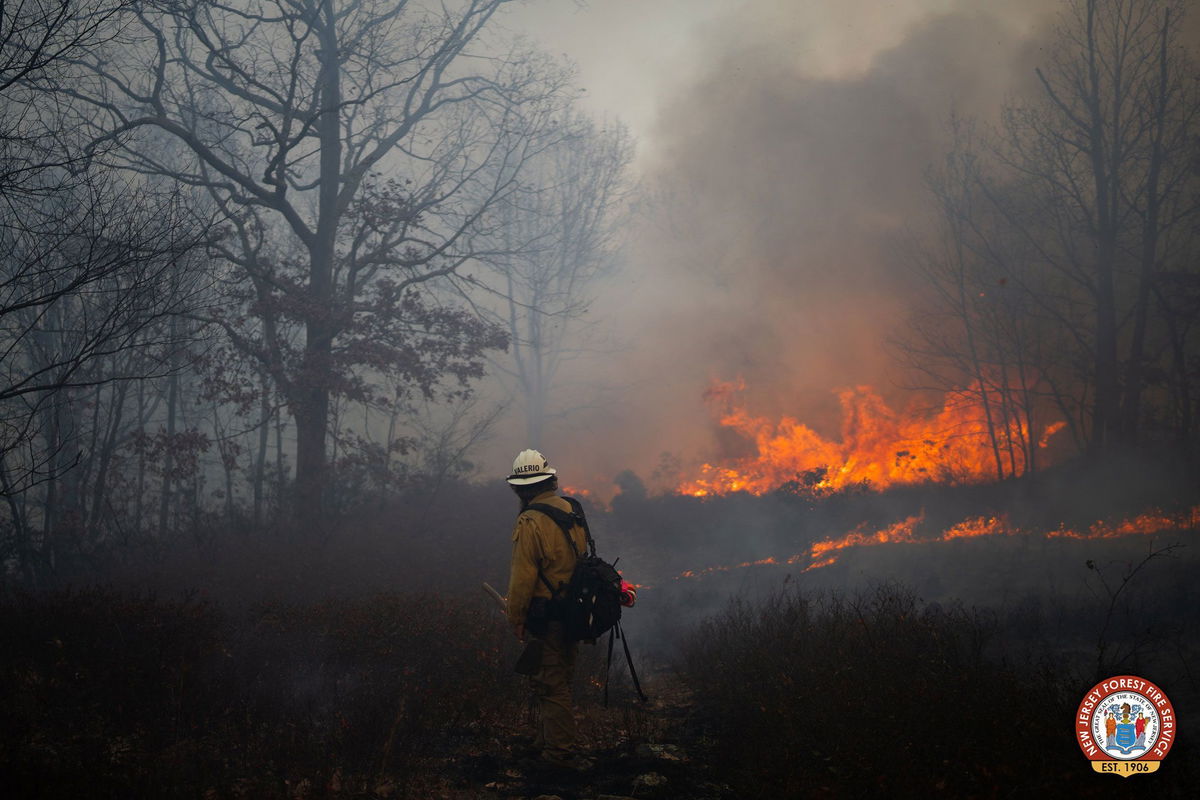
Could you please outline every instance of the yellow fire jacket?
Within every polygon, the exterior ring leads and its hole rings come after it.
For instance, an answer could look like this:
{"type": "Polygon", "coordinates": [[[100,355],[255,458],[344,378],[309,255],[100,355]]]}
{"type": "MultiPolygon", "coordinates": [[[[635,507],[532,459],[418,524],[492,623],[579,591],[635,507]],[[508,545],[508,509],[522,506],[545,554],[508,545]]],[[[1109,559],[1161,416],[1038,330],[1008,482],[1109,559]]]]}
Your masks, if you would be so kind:
{"type": "MultiPolygon", "coordinates": [[[[513,546],[507,600],[508,621],[512,624],[524,624],[532,597],[551,597],[549,589],[538,577],[538,567],[553,587],[568,583],[575,567],[575,557],[568,545],[561,528],[547,515],[533,510],[526,510],[519,515],[512,536],[513,546]]],[[[570,503],[548,490],[533,499],[532,503],[543,503],[571,512],[570,503]]],[[[583,554],[586,548],[586,536],[582,527],[576,524],[570,531],[578,553],[583,554]]]]}

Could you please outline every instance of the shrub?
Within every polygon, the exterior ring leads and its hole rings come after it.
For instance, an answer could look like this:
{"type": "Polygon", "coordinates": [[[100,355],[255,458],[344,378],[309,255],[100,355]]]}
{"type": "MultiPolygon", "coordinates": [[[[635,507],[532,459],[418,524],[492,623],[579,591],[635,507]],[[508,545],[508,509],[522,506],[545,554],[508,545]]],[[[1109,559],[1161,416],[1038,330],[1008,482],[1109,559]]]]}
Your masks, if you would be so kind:
{"type": "Polygon", "coordinates": [[[17,596],[0,607],[0,696],[7,718],[0,740],[0,761],[7,776],[5,791],[13,796],[199,797],[214,791],[220,796],[256,797],[349,796],[384,788],[385,795],[427,796],[425,787],[439,779],[428,760],[455,747],[472,729],[511,718],[519,707],[522,684],[512,679],[507,631],[478,602],[427,595],[384,595],[306,605],[262,606],[239,618],[191,600],[173,601],[97,590],[40,597],[17,596]]]}
{"type": "Polygon", "coordinates": [[[683,645],[683,675],[725,761],[726,777],[745,796],[877,796],[943,792],[948,796],[987,796],[1028,783],[1031,767],[1038,773],[1030,787],[1054,783],[1042,767],[1047,759],[1077,776],[1087,769],[1071,737],[1072,698],[1052,672],[1031,666],[1015,669],[990,660],[985,654],[993,626],[986,617],[962,608],[925,607],[910,592],[892,585],[850,598],[783,592],[759,603],[732,602],[725,611],[701,624],[683,645]]]}

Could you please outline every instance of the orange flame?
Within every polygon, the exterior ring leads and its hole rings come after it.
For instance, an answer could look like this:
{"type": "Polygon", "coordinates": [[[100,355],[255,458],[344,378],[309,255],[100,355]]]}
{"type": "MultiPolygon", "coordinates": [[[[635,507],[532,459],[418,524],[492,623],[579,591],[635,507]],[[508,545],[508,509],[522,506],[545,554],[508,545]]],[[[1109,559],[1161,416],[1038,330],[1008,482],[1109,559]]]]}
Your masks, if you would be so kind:
{"type": "Polygon", "coordinates": [[[737,569],[753,566],[776,565],[780,563],[773,556],[755,561],[746,561],[733,565],[726,565],[710,567],[696,571],[688,570],[681,573],[679,577],[701,577],[712,574],[716,572],[726,572],[737,569]]]}
{"type": "Polygon", "coordinates": [[[1111,539],[1134,535],[1150,535],[1168,531],[1200,528],[1200,504],[1181,514],[1170,515],[1156,509],[1144,513],[1132,518],[1113,523],[1098,521],[1091,525],[1086,532],[1080,532],[1064,527],[1046,533],[1047,538],[1100,539],[1111,539]]]}
{"type": "Polygon", "coordinates": [[[1009,535],[1016,533],[1018,529],[1011,527],[1006,517],[978,517],[966,519],[946,530],[941,537],[942,542],[958,538],[972,538],[984,536],[1009,535]]]}
{"type": "MultiPolygon", "coordinates": [[[[904,519],[868,535],[861,526],[842,537],[816,542],[805,552],[782,559],[769,558],[727,566],[717,566],[683,572],[675,579],[699,577],[751,566],[777,564],[794,565],[807,562],[804,572],[835,564],[841,551],[853,548],[895,543],[908,544],[945,542],[957,539],[998,536],[1039,535],[1011,524],[1006,517],[972,517],[954,525],[933,537],[919,537],[915,534],[925,518],[924,513],[904,519]]],[[[1114,522],[1098,521],[1081,531],[1062,526],[1040,533],[1045,538],[1069,538],[1083,540],[1120,538],[1130,536],[1148,536],[1171,531],[1200,530],[1200,504],[1184,512],[1170,514],[1156,509],[1114,522]]]]}
{"type": "Polygon", "coordinates": [[[705,393],[705,399],[717,408],[719,425],[736,431],[756,444],[756,455],[723,465],[703,464],[697,476],[678,485],[677,493],[701,497],[739,491],[760,494],[802,479],[814,490],[836,490],[863,483],[877,489],[928,482],[975,483],[1024,473],[1029,450],[1043,448],[1065,424],[1057,421],[1041,431],[1034,446],[1026,423],[1013,414],[1011,401],[1005,403],[995,391],[983,392],[976,385],[947,395],[935,413],[898,415],[871,387],[862,386],[838,392],[843,417],[841,441],[828,440],[795,418],[785,416],[777,422],[753,415],[734,398],[743,387],[742,383],[717,383],[705,393]]]}
{"type": "Polygon", "coordinates": [[[837,540],[828,540],[812,544],[808,554],[812,562],[805,570],[827,566],[835,562],[838,556],[829,554],[846,548],[868,546],[889,543],[906,542],[910,543],[914,541],[914,531],[918,523],[924,521],[924,513],[916,516],[911,516],[888,527],[877,531],[873,534],[867,535],[857,530],[837,540]]]}

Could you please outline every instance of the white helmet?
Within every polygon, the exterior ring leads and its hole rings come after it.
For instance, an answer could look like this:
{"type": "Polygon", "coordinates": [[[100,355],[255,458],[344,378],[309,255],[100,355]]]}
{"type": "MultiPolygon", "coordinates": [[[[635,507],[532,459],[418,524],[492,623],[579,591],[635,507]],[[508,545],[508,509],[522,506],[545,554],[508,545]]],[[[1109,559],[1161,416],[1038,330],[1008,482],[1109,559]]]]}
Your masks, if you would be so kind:
{"type": "Polygon", "coordinates": [[[520,452],[515,459],[513,464],[512,473],[506,480],[511,485],[528,485],[546,480],[556,475],[556,470],[549,466],[547,459],[537,450],[527,449],[520,452]]]}

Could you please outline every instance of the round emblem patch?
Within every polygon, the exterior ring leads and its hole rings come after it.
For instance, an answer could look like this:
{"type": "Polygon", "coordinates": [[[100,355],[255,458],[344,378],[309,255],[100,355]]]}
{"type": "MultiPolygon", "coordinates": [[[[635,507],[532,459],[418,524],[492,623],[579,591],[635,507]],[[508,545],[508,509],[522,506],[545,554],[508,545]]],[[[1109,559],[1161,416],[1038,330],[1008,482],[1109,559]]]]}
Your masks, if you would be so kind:
{"type": "Polygon", "coordinates": [[[1174,709],[1164,692],[1150,681],[1134,676],[1125,675],[1112,677],[1100,682],[1086,694],[1078,709],[1076,720],[1076,738],[1096,772],[1119,774],[1123,777],[1156,771],[1174,742],[1178,724],[1174,709]]]}

